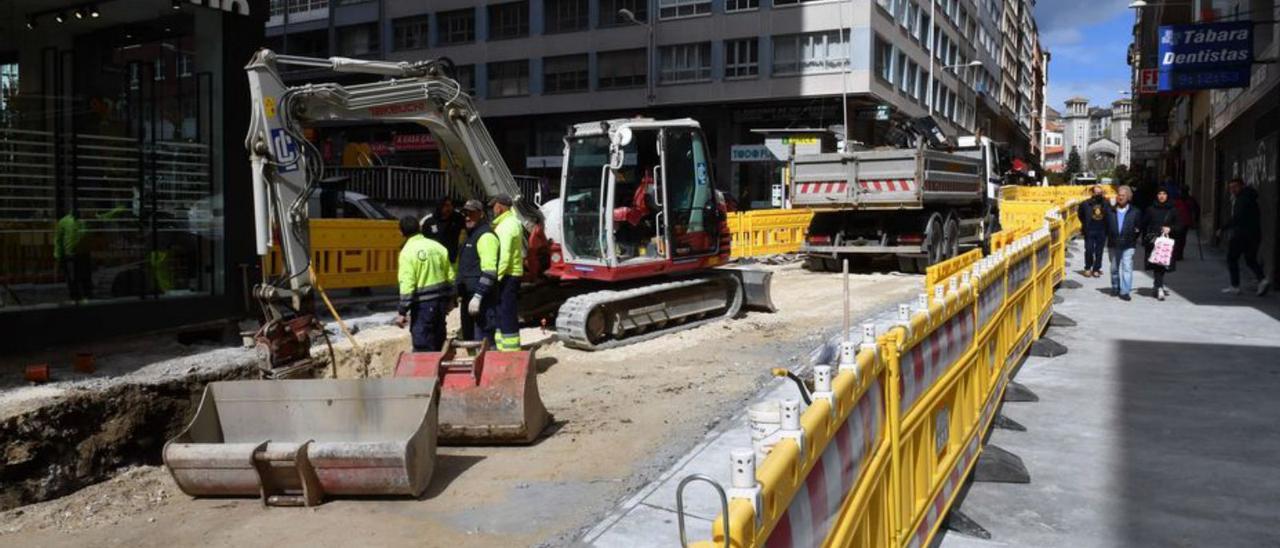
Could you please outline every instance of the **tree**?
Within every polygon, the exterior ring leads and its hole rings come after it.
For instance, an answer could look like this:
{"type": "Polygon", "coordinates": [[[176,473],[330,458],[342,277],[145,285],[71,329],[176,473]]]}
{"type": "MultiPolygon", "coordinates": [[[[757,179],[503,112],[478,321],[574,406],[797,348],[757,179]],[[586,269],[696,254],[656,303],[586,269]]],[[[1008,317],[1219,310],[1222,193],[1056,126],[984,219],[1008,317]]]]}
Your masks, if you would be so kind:
{"type": "Polygon", "coordinates": [[[1081,159],[1076,149],[1074,147],[1069,154],[1064,172],[1068,175],[1074,175],[1082,172],[1081,159]]]}

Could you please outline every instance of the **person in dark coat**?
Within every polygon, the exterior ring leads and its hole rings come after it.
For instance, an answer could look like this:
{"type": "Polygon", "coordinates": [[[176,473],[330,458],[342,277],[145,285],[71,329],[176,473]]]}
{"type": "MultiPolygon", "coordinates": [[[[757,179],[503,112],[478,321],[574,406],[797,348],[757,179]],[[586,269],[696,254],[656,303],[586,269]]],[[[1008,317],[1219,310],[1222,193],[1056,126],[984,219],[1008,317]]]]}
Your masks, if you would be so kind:
{"type": "Polygon", "coordinates": [[[1091,189],[1092,195],[1090,199],[1080,204],[1077,212],[1085,239],[1085,262],[1084,275],[1097,278],[1101,276],[1103,250],[1106,245],[1107,231],[1106,219],[1108,210],[1110,206],[1105,196],[1105,192],[1102,186],[1096,185],[1091,189]]]}
{"type": "Polygon", "coordinates": [[[423,232],[427,237],[437,241],[447,250],[450,263],[456,265],[458,257],[458,251],[461,243],[464,239],[465,219],[454,207],[453,199],[445,196],[439,203],[435,211],[423,221],[423,232]]]}
{"type": "Polygon", "coordinates": [[[1164,282],[1165,274],[1174,270],[1175,262],[1171,260],[1168,266],[1153,263],[1149,260],[1151,256],[1155,240],[1163,236],[1168,237],[1180,231],[1181,225],[1177,212],[1169,198],[1169,192],[1164,188],[1160,188],[1157,192],[1155,202],[1146,209],[1142,218],[1143,226],[1144,246],[1146,261],[1146,270],[1152,271],[1154,280],[1154,294],[1157,299],[1163,301],[1169,294],[1167,287],[1164,282]]]}
{"type": "Polygon", "coordinates": [[[1189,233],[1191,229],[1197,230],[1197,238],[1199,238],[1199,227],[1201,211],[1198,201],[1192,196],[1188,185],[1183,185],[1180,194],[1173,198],[1174,208],[1178,215],[1179,227],[1173,234],[1175,241],[1174,260],[1179,261],[1183,259],[1186,246],[1189,241],[1189,233]]]}
{"type": "Polygon", "coordinates": [[[1133,192],[1131,187],[1124,185],[1118,188],[1115,206],[1107,211],[1107,243],[1110,261],[1111,284],[1114,295],[1125,301],[1131,301],[1133,265],[1133,256],[1142,231],[1141,214],[1131,202],[1133,198],[1133,192]]]}
{"type": "Polygon", "coordinates": [[[1258,251],[1261,241],[1261,222],[1257,190],[1244,184],[1243,180],[1237,177],[1229,182],[1228,189],[1232,196],[1230,217],[1219,232],[1227,232],[1228,250],[1227,258],[1231,285],[1223,290],[1224,293],[1240,294],[1240,283],[1239,260],[1243,259],[1258,281],[1257,295],[1261,296],[1267,293],[1270,283],[1265,276],[1258,258],[1258,251]]]}

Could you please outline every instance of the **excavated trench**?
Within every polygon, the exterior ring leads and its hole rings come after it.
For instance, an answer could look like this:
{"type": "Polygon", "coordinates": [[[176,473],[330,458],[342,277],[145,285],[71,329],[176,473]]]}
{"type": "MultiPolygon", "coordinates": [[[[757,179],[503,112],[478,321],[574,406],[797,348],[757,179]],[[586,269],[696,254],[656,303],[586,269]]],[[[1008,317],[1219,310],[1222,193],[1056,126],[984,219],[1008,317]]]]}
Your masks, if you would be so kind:
{"type": "MultiPolygon", "coordinates": [[[[110,478],[119,470],[133,465],[160,465],[164,443],[179,433],[194,412],[206,384],[214,381],[257,378],[256,357],[252,350],[223,349],[214,353],[185,356],[177,366],[149,365],[132,374],[62,387],[50,384],[52,394],[18,411],[0,415],[0,511],[60,497],[110,478]],[[163,369],[161,374],[147,373],[148,367],[163,369]]],[[[361,352],[355,352],[348,341],[334,342],[337,367],[323,369],[320,376],[348,378],[391,376],[398,353],[409,348],[407,332],[393,328],[376,328],[360,333],[361,352]]],[[[328,348],[323,344],[313,347],[313,355],[328,362],[328,348]]]]}

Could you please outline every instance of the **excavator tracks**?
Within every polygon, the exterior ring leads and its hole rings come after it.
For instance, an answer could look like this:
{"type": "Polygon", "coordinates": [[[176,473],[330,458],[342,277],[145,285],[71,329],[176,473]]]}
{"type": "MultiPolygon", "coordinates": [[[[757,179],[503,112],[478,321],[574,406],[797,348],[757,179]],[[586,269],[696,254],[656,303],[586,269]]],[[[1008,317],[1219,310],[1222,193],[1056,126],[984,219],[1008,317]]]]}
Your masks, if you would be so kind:
{"type": "Polygon", "coordinates": [[[566,346],[586,350],[602,350],[648,340],[722,319],[736,317],[743,308],[744,291],[739,277],[724,273],[713,273],[692,278],[624,290],[605,290],[574,296],[560,306],[556,321],[557,334],[566,346]]]}

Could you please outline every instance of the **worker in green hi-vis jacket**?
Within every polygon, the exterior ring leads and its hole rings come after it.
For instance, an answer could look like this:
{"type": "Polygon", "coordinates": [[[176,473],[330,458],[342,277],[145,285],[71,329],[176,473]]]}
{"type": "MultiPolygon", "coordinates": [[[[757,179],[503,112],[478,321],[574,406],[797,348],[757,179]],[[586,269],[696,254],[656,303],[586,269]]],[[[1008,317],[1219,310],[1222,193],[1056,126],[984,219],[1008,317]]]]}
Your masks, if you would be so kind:
{"type": "Polygon", "coordinates": [[[400,299],[396,324],[401,327],[411,323],[410,330],[414,352],[437,352],[442,349],[446,336],[446,315],[452,307],[454,296],[454,274],[446,248],[439,243],[424,236],[417,220],[412,217],[403,217],[400,222],[401,234],[408,238],[399,254],[398,265],[398,275],[400,299]]]}
{"type": "Polygon", "coordinates": [[[79,219],[76,210],[73,208],[55,223],[53,255],[65,279],[71,300],[77,302],[92,298],[92,283],[91,274],[92,268],[89,251],[82,246],[86,229],[85,222],[79,219]]]}
{"type": "Polygon", "coordinates": [[[493,230],[498,240],[499,247],[496,273],[498,286],[497,321],[497,348],[501,351],[520,351],[520,341],[518,317],[518,297],[523,268],[525,249],[523,226],[512,210],[513,200],[508,194],[499,194],[492,199],[492,209],[495,217],[492,223],[493,230]]]}

